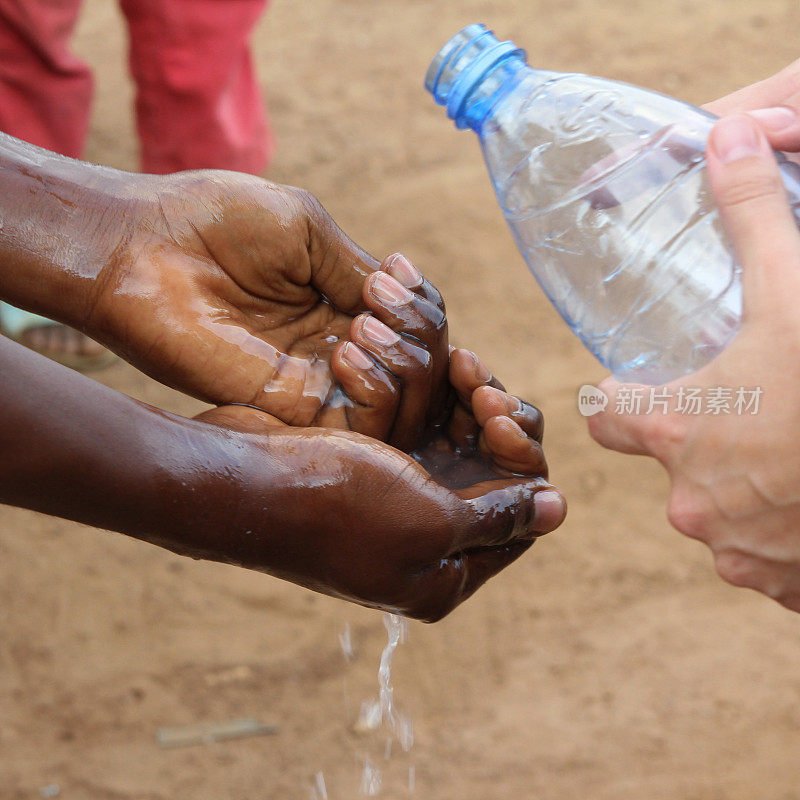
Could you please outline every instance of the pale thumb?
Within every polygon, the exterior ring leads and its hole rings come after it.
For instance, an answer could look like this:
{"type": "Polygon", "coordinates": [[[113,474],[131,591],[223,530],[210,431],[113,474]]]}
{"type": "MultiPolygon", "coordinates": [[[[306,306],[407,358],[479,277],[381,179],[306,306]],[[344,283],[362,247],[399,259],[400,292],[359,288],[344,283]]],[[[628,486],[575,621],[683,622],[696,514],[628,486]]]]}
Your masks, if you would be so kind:
{"type": "Polygon", "coordinates": [[[743,269],[744,310],[747,317],[774,313],[776,302],[785,297],[795,299],[800,291],[800,232],[790,207],[776,158],[759,126],[748,115],[737,115],[720,120],[712,129],[707,150],[708,175],[716,202],[743,269]]]}
{"type": "Polygon", "coordinates": [[[603,447],[623,453],[634,455],[650,455],[656,457],[660,454],[657,426],[661,421],[661,415],[647,413],[654,410],[649,407],[653,388],[639,384],[622,384],[611,378],[606,378],[597,388],[607,396],[607,402],[603,411],[588,418],[589,432],[593,439],[603,447]]]}

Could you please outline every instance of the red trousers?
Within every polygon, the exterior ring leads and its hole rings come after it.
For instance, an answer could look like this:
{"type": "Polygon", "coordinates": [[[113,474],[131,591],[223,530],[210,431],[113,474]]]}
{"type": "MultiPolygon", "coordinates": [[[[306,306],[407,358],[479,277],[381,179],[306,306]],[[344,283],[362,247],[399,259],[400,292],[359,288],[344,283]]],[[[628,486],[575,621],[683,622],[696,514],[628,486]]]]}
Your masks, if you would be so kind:
{"type": "MultiPolygon", "coordinates": [[[[142,171],[153,173],[166,173],[184,169],[221,168],[253,173],[262,172],[270,157],[273,143],[255,75],[249,44],[250,35],[268,0],[118,0],[129,29],[129,65],[136,84],[136,122],[141,145],[142,171]]],[[[68,45],[83,0],[0,0],[0,130],[27,141],[74,158],[82,155],[88,129],[94,79],[89,67],[71,53],[68,45]]]]}

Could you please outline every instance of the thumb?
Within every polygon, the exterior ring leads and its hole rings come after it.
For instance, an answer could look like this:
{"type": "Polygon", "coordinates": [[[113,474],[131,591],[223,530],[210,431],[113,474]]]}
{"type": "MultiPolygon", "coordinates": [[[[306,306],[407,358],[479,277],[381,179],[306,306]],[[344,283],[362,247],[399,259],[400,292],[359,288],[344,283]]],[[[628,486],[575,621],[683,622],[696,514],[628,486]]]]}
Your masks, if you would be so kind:
{"type": "Polygon", "coordinates": [[[800,151],[800,114],[798,110],[800,106],[800,94],[787,99],[782,105],[749,110],[747,114],[758,122],[770,145],[775,150],[796,153],[800,151]]]}
{"type": "Polygon", "coordinates": [[[743,286],[745,313],[748,317],[774,313],[776,299],[797,296],[800,291],[800,232],[790,207],[776,158],[759,126],[748,115],[738,115],[719,120],[712,129],[707,150],[707,168],[713,194],[721,213],[723,223],[731,239],[743,269],[743,286]]]}
{"type": "Polygon", "coordinates": [[[548,532],[559,526],[566,515],[566,503],[560,492],[540,478],[526,480],[496,480],[483,483],[455,493],[465,501],[463,523],[453,544],[453,551],[475,548],[501,546],[518,539],[529,539],[548,532]]]}
{"type": "Polygon", "coordinates": [[[658,426],[663,425],[663,416],[659,413],[650,413],[656,410],[652,398],[666,396],[663,392],[656,394],[658,388],[637,384],[622,384],[611,378],[607,378],[597,387],[607,396],[607,402],[603,411],[587,418],[590,436],[603,447],[623,453],[634,455],[649,455],[657,458],[663,455],[662,450],[663,438],[658,426]]]}
{"type": "Polygon", "coordinates": [[[355,243],[343,232],[317,199],[309,193],[301,192],[301,201],[308,219],[309,235],[308,245],[311,271],[311,282],[337,309],[350,313],[356,313],[366,310],[362,297],[362,287],[367,276],[379,268],[380,263],[355,243]]]}

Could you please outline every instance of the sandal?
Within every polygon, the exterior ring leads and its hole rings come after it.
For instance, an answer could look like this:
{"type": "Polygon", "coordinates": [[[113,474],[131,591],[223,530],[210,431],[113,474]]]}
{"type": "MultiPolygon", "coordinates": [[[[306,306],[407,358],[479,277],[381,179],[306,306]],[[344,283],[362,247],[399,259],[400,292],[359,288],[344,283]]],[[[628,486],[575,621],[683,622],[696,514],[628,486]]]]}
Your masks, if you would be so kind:
{"type": "Polygon", "coordinates": [[[54,321],[17,308],[9,304],[0,302],[0,331],[9,338],[55,361],[78,371],[85,372],[95,370],[107,366],[117,359],[116,355],[96,343],[86,335],[54,321]],[[41,331],[48,328],[61,328],[69,332],[69,337],[75,337],[71,344],[62,332],[60,336],[44,336],[39,344],[31,340],[30,334],[37,330],[41,331]],[[83,351],[88,343],[89,352],[83,351]]]}

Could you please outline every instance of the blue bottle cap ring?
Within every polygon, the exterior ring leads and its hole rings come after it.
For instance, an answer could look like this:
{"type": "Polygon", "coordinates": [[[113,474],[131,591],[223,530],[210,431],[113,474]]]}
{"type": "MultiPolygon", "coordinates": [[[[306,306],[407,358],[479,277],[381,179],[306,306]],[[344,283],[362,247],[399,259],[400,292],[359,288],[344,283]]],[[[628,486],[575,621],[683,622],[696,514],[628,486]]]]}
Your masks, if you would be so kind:
{"type": "Polygon", "coordinates": [[[486,74],[501,61],[513,55],[525,59],[527,53],[510,41],[502,41],[486,49],[460,73],[449,93],[446,106],[448,117],[455,120],[460,116],[464,109],[463,107],[470,93],[486,74]]]}

